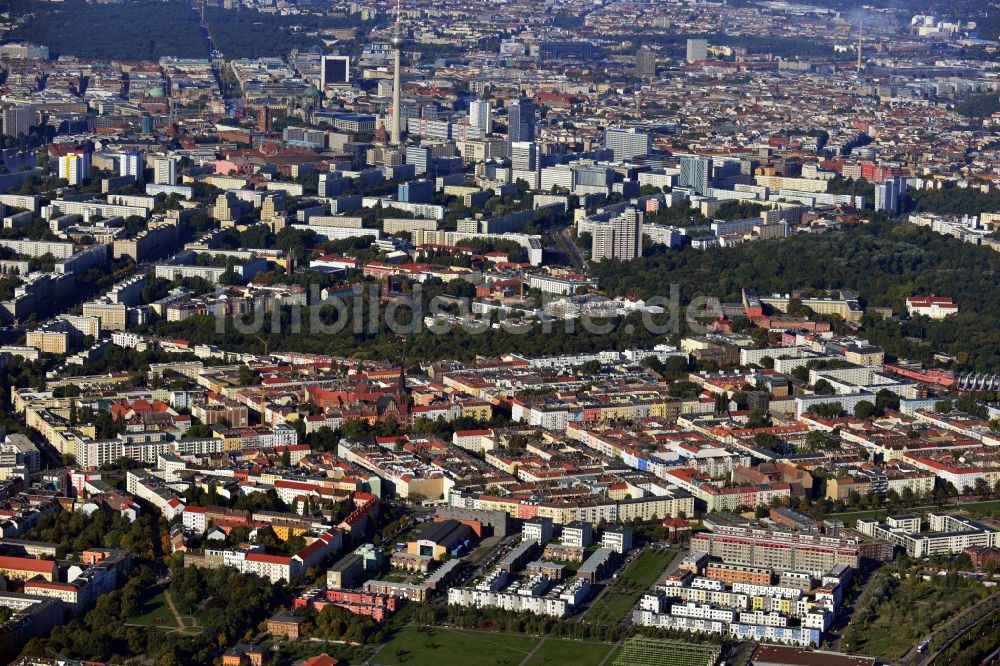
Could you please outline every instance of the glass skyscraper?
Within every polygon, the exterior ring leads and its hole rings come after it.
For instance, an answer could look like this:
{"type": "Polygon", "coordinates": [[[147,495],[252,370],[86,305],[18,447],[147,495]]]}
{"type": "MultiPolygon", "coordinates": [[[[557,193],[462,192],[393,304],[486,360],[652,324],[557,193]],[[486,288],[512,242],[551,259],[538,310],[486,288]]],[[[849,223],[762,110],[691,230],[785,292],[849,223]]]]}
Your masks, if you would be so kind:
{"type": "Polygon", "coordinates": [[[526,98],[520,98],[519,100],[512,102],[508,112],[508,140],[510,144],[521,142],[535,142],[535,107],[532,101],[526,98]]]}

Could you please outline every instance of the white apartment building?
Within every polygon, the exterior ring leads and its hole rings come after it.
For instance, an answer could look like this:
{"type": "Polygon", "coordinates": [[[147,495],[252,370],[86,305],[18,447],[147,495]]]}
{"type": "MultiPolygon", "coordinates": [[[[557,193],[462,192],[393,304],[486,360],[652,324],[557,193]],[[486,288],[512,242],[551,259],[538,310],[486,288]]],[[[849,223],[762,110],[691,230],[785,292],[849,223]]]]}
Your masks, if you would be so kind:
{"type": "Polygon", "coordinates": [[[161,185],[176,185],[178,161],[176,157],[164,156],[158,157],[154,160],[154,183],[161,185]]]}

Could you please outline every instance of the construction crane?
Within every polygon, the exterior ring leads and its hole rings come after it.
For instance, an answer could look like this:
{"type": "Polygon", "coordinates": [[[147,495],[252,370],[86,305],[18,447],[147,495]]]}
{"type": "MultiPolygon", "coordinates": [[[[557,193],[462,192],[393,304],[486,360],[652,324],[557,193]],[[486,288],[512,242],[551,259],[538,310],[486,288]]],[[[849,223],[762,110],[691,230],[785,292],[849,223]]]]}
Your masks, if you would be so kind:
{"type": "Polygon", "coordinates": [[[258,341],[262,343],[264,350],[264,358],[267,359],[269,358],[269,344],[266,338],[265,338],[260,335],[255,335],[255,337],[258,341]]]}

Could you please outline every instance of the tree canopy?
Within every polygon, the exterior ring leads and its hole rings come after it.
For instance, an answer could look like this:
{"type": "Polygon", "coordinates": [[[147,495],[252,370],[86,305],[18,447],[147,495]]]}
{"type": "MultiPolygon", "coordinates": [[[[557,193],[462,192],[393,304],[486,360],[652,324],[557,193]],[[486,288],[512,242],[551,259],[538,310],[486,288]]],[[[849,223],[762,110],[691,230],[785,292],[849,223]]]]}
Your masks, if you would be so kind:
{"type": "MultiPolygon", "coordinates": [[[[645,257],[629,262],[606,261],[593,265],[592,273],[610,295],[666,296],[672,283],[679,286],[682,306],[697,297],[717,297],[728,302],[739,302],[741,287],[754,287],[758,293],[786,293],[798,289],[848,289],[857,292],[866,306],[888,306],[898,313],[904,313],[906,296],[935,293],[951,296],[960,307],[959,313],[943,321],[917,317],[898,322],[866,315],[861,330],[873,344],[884,346],[889,356],[929,361],[936,351],[958,356],[960,369],[987,372],[1000,368],[1000,254],[986,247],[971,245],[915,225],[880,221],[832,233],[744,244],[704,253],[690,248],[645,257]]],[[[969,206],[992,208],[992,202],[973,197],[969,206]]],[[[1000,195],[996,195],[996,209],[1000,209],[1000,195]]]]}

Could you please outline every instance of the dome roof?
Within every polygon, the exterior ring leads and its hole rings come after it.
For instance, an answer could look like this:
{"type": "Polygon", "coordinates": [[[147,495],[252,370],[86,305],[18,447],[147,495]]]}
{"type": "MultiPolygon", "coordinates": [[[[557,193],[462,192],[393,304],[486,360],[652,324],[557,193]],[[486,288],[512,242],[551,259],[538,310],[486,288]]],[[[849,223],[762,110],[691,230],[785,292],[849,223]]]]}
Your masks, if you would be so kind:
{"type": "Polygon", "coordinates": [[[163,88],[159,87],[154,87],[147,92],[147,96],[152,97],[163,97],[164,93],[163,88]]]}

